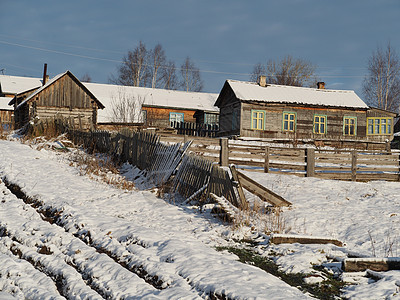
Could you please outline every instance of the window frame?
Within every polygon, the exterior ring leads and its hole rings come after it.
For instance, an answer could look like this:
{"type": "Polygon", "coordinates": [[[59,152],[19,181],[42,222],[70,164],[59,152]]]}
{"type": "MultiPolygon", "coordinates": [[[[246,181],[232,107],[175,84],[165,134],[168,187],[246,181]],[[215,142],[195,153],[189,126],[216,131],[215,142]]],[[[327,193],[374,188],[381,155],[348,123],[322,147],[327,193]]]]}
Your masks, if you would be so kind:
{"type": "MultiPolygon", "coordinates": [[[[264,110],[260,110],[252,109],[251,112],[251,129],[254,130],[265,130],[265,121],[266,111],[264,110]],[[262,115],[262,128],[258,128],[258,122],[257,120],[257,125],[255,129],[253,125],[254,118],[253,113],[261,113],[262,115]]],[[[256,119],[258,120],[261,119],[257,117],[256,119]]]]}
{"type": "Polygon", "coordinates": [[[297,113],[295,112],[288,111],[284,111],[282,114],[282,131],[285,132],[296,132],[297,122],[297,113]],[[293,126],[293,130],[290,130],[290,125],[291,121],[290,119],[286,120],[285,119],[285,115],[291,116],[289,115],[294,115],[293,126]],[[289,122],[288,123],[288,129],[285,129],[285,121],[289,122]]]}
{"type": "MultiPolygon", "coordinates": [[[[318,114],[314,114],[313,123],[313,133],[316,134],[325,135],[327,132],[327,115],[318,114]],[[324,132],[319,132],[321,130],[319,130],[316,133],[316,120],[317,116],[319,118],[324,117],[324,132]]],[[[318,129],[319,129],[322,123],[320,122],[318,122],[318,129]]]]}
{"type": "MultiPolygon", "coordinates": [[[[343,119],[343,135],[346,136],[357,136],[357,117],[351,116],[344,116],[343,119]],[[346,120],[351,120],[351,119],[355,120],[354,125],[354,134],[349,134],[351,133],[346,134],[346,129],[345,131],[346,125],[346,120]]],[[[348,126],[352,125],[349,122],[348,126]]],[[[350,126],[349,128],[349,133],[350,131],[350,126]]]]}
{"type": "Polygon", "coordinates": [[[172,122],[184,122],[184,113],[176,112],[169,112],[169,121],[172,122]],[[182,121],[172,120],[171,119],[171,115],[182,115],[182,121]]]}
{"type": "Polygon", "coordinates": [[[367,135],[392,135],[393,129],[393,118],[391,117],[367,117],[367,135]],[[382,130],[382,120],[385,120],[386,122],[386,132],[384,133],[381,132],[382,130]],[[369,128],[370,124],[369,123],[370,120],[372,120],[372,133],[370,133],[369,128]],[[378,126],[379,132],[377,133],[376,134],[376,129],[375,131],[377,124],[378,126]],[[375,121],[379,120],[379,122],[377,122],[375,121]]]}

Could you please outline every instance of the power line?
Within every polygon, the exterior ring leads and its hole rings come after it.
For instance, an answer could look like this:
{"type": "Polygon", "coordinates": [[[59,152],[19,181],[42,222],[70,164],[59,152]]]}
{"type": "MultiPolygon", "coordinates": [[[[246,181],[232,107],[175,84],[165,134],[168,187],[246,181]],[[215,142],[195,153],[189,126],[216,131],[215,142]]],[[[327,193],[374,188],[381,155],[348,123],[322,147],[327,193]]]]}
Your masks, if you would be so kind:
{"type": "MultiPolygon", "coordinates": [[[[58,54],[93,60],[103,61],[116,63],[123,64],[124,62],[120,60],[111,59],[95,57],[86,55],[82,55],[63,51],[54,50],[26,45],[21,44],[17,43],[13,43],[1,40],[0,39],[0,43],[12,46],[20,47],[30,49],[41,51],[58,54]]],[[[206,70],[202,69],[198,69],[200,73],[219,74],[244,76],[248,76],[253,75],[250,73],[228,72],[224,71],[206,70]]],[[[365,75],[321,75],[321,77],[330,78],[363,78],[365,75]]],[[[228,63],[228,62],[224,64],[238,64],[247,65],[244,63],[228,63]]],[[[82,49],[86,49],[83,46],[82,49]]],[[[323,68],[328,68],[326,67],[320,67],[323,68]]],[[[223,63],[222,61],[218,63],[223,63]]],[[[91,48],[86,48],[89,49],[91,48]]],[[[213,62],[216,63],[218,62],[213,62]]],[[[145,65],[148,66],[150,65],[145,65]]],[[[342,68],[344,67],[339,67],[342,68]]]]}

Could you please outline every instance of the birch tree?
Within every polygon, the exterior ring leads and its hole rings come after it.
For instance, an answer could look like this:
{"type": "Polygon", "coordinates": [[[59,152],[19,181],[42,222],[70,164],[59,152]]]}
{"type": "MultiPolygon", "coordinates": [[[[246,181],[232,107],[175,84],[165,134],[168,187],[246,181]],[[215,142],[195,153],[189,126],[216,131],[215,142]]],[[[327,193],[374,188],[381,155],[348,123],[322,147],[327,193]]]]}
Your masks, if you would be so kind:
{"type": "Polygon", "coordinates": [[[364,79],[362,88],[365,98],[369,105],[382,109],[398,112],[400,103],[400,61],[396,52],[388,42],[386,48],[377,47],[376,51],[374,51],[368,61],[368,73],[364,79]]]}
{"type": "Polygon", "coordinates": [[[117,78],[113,77],[109,80],[113,83],[128,86],[141,86],[143,87],[147,85],[149,80],[149,54],[147,49],[144,43],[140,41],[138,46],[132,51],[128,51],[127,55],[122,58],[122,64],[118,67],[117,74],[117,78]]]}
{"type": "Polygon", "coordinates": [[[187,57],[181,66],[181,85],[183,89],[183,90],[188,91],[200,92],[203,88],[203,82],[201,78],[199,69],[198,69],[190,59],[191,58],[187,57]]]}
{"type": "Polygon", "coordinates": [[[150,65],[149,66],[149,70],[151,78],[151,87],[154,88],[158,87],[161,85],[161,81],[162,77],[160,75],[160,69],[161,71],[165,67],[166,63],[166,59],[165,52],[160,44],[157,44],[154,48],[149,54],[149,61],[150,65]]]}

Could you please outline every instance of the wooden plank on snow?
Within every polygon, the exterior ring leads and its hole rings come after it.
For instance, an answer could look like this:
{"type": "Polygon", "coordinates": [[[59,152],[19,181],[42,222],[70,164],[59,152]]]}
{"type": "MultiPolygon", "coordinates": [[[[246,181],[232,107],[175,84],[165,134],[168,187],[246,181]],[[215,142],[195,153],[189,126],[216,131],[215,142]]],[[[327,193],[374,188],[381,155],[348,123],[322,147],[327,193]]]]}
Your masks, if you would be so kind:
{"type": "Polygon", "coordinates": [[[238,171],[237,170],[238,179],[243,188],[247,189],[250,192],[254,194],[264,201],[268,202],[275,206],[290,206],[291,204],[290,202],[286,200],[282,197],[258,183],[242,173],[238,171]]]}

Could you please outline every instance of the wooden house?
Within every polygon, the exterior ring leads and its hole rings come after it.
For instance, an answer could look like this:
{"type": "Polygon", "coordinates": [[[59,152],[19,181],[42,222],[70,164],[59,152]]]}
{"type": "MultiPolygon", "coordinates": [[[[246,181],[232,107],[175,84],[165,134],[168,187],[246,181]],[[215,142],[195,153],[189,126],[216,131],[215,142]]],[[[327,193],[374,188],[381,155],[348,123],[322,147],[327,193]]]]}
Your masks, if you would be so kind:
{"type": "Polygon", "coordinates": [[[38,78],[22,77],[18,76],[0,75],[0,127],[4,129],[9,129],[13,126],[14,113],[14,109],[12,105],[9,105],[10,100],[18,93],[26,90],[35,88],[39,88],[42,84],[41,80],[38,78]]]}
{"type": "Polygon", "coordinates": [[[35,119],[42,119],[58,117],[67,118],[73,121],[76,127],[84,129],[95,128],[97,121],[97,110],[105,107],[69,70],[56,76],[38,89],[25,91],[17,94],[10,103],[14,105],[14,113],[15,123],[17,128],[21,127],[28,122],[35,119]]]}
{"type": "Polygon", "coordinates": [[[282,142],[313,142],[319,145],[330,145],[338,147],[381,148],[393,138],[393,118],[397,115],[391,112],[368,107],[353,91],[337,90],[329,90],[324,88],[324,84],[320,83],[318,88],[310,88],[265,84],[264,79],[257,83],[227,80],[224,85],[215,104],[220,108],[220,136],[234,136],[258,138],[282,142]]]}
{"type": "Polygon", "coordinates": [[[99,113],[98,120],[98,125],[104,128],[127,126],[136,126],[140,125],[167,128],[171,126],[171,122],[185,122],[194,123],[198,122],[210,124],[218,123],[219,109],[214,104],[218,94],[201,93],[139,87],[129,86],[121,86],[109,84],[87,83],[82,83],[105,105],[105,109],[99,113]],[[120,112],[121,108],[124,113],[120,112]]]}

